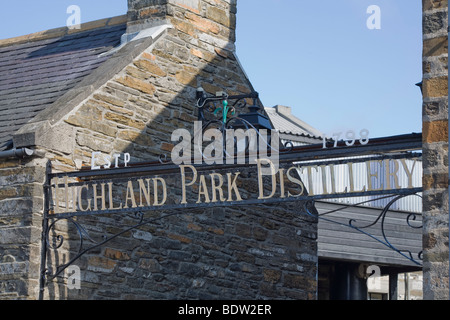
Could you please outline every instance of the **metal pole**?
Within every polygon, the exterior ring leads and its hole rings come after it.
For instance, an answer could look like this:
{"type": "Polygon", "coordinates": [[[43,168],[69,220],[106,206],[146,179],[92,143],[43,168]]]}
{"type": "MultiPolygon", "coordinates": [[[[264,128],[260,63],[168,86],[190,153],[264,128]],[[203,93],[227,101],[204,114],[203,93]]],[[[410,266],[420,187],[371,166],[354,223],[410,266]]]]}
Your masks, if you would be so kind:
{"type": "Polygon", "coordinates": [[[390,273],[389,274],[389,300],[398,300],[398,274],[394,271],[390,273]]]}
{"type": "Polygon", "coordinates": [[[41,255],[39,279],[39,295],[38,299],[43,301],[44,297],[44,293],[46,282],[46,274],[47,252],[47,241],[49,224],[48,222],[50,195],[50,181],[49,176],[51,172],[51,163],[52,162],[48,161],[46,169],[46,177],[43,188],[44,190],[44,205],[42,226],[41,243],[41,255]]]}
{"type": "Polygon", "coordinates": [[[20,149],[13,149],[5,151],[1,151],[0,154],[0,159],[11,158],[20,158],[29,157],[33,155],[34,154],[34,150],[27,148],[22,148],[20,149]]]}
{"type": "Polygon", "coordinates": [[[409,273],[405,272],[404,274],[405,290],[405,294],[404,298],[405,300],[409,300],[410,299],[409,288],[409,273]]]}

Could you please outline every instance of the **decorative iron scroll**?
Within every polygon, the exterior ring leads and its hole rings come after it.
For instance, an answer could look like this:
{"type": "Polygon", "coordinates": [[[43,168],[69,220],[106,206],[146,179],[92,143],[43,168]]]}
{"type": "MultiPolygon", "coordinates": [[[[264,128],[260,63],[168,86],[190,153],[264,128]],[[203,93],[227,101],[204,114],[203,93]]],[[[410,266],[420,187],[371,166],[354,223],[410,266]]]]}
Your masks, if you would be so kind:
{"type": "MultiPolygon", "coordinates": [[[[319,214],[314,214],[312,209],[314,206],[314,201],[307,201],[304,205],[304,211],[311,216],[332,223],[353,229],[373,239],[382,244],[419,266],[422,266],[422,250],[414,255],[410,250],[402,250],[393,245],[389,239],[385,227],[386,218],[390,208],[394,203],[403,198],[410,196],[416,196],[421,198],[420,194],[415,193],[411,194],[406,194],[394,196],[390,195],[350,205],[346,205],[342,204],[340,208],[319,214]],[[347,224],[323,217],[329,214],[343,210],[350,207],[354,207],[365,204],[369,202],[390,198],[392,198],[372,223],[362,225],[358,225],[358,221],[354,219],[349,219],[347,224]],[[382,235],[382,238],[373,235],[364,230],[376,225],[379,222],[382,235]]],[[[423,225],[415,225],[411,222],[416,220],[418,214],[414,213],[407,214],[405,219],[406,223],[410,228],[417,229],[423,228],[423,225]]]]}
{"type": "MultiPolygon", "coordinates": [[[[138,222],[118,233],[109,237],[104,235],[102,241],[95,241],[89,234],[83,226],[72,217],[60,218],[54,219],[52,223],[48,226],[45,238],[46,246],[47,250],[57,250],[63,245],[64,237],[55,233],[50,235],[59,221],[67,221],[73,224],[76,228],[79,238],[79,245],[78,252],[66,263],[56,266],[56,270],[53,272],[45,268],[42,274],[42,280],[46,282],[51,281],[60,275],[66,269],[85,254],[128,232],[143,226],[154,223],[160,220],[173,216],[179,215],[181,211],[176,211],[159,217],[145,220],[143,212],[136,212],[135,217],[138,222]],[[92,244],[86,247],[84,247],[86,240],[90,241],[92,244]]],[[[350,205],[344,205],[337,209],[320,214],[316,214],[312,213],[314,206],[314,201],[305,201],[303,205],[304,210],[298,213],[318,219],[348,227],[361,233],[373,239],[386,246],[417,265],[421,267],[422,251],[417,254],[417,258],[415,258],[412,252],[408,250],[402,250],[391,244],[385,230],[385,220],[390,208],[394,203],[402,198],[409,196],[421,196],[416,194],[409,195],[402,195],[396,196],[390,201],[376,218],[373,223],[361,226],[357,225],[358,221],[351,219],[345,224],[323,217],[331,213],[339,211],[352,206],[357,206],[372,201],[374,201],[394,196],[383,197],[350,205]],[[369,233],[364,230],[377,224],[379,221],[383,239],[381,239],[369,233]]],[[[422,228],[422,226],[415,226],[410,222],[416,220],[416,213],[411,213],[406,216],[406,221],[409,227],[417,229],[422,228]]]]}
{"type": "Polygon", "coordinates": [[[258,92],[253,92],[249,94],[238,95],[234,96],[230,96],[225,92],[219,92],[214,96],[208,98],[202,88],[197,89],[197,102],[196,107],[199,109],[198,116],[199,121],[206,123],[207,121],[216,122],[215,120],[208,120],[205,114],[205,111],[209,112],[215,117],[220,119],[219,121],[224,124],[228,123],[230,119],[235,118],[236,111],[239,107],[239,109],[243,109],[247,107],[247,103],[246,99],[253,99],[254,106],[256,107],[259,96],[258,92]],[[230,106],[229,101],[234,99],[234,103],[230,106]]]}
{"type": "MultiPolygon", "coordinates": [[[[60,184],[59,179],[70,178],[73,184],[102,184],[107,185],[108,181],[128,181],[129,177],[140,177],[144,180],[147,174],[165,175],[179,173],[180,168],[166,158],[162,157],[158,161],[150,164],[138,164],[125,168],[82,171],[63,173],[52,173],[51,162],[48,163],[44,194],[45,198],[43,230],[42,234],[40,294],[38,298],[43,299],[44,289],[47,283],[59,275],[67,268],[86,253],[130,231],[180,213],[180,209],[195,208],[207,208],[226,205],[232,206],[290,202],[291,201],[303,201],[305,208],[301,214],[320,219],[327,219],[326,214],[318,215],[313,213],[309,208],[319,199],[330,199],[350,196],[347,194],[333,194],[317,195],[299,194],[293,197],[255,198],[239,202],[236,197],[227,202],[191,203],[175,203],[165,206],[142,207],[138,206],[113,210],[101,210],[64,212],[56,213],[52,194],[55,184],[52,179],[57,179],[56,184],[60,184]],[[77,217],[126,212],[134,214],[135,223],[114,235],[104,237],[100,240],[94,240],[79,221],[77,217]],[[47,270],[47,258],[50,250],[60,250],[65,240],[63,236],[58,234],[56,226],[63,221],[75,226],[78,237],[78,252],[66,263],[56,266],[56,270],[47,270]],[[166,213],[158,218],[145,219],[144,212],[157,210],[166,213]]],[[[346,224],[341,224],[365,234],[395,251],[416,264],[420,265],[411,252],[399,249],[392,245],[384,229],[386,215],[393,203],[404,197],[421,192],[421,188],[408,188],[399,190],[378,190],[355,192],[351,196],[383,195],[395,198],[385,207],[373,224],[359,226],[357,221],[351,220],[346,224]],[[382,240],[366,232],[367,228],[380,222],[383,236],[382,240]]],[[[320,146],[295,147],[280,158],[280,164],[287,165],[300,161],[314,161],[327,159],[327,155],[320,146]]],[[[421,140],[414,136],[405,142],[401,139],[381,140],[371,151],[370,146],[364,146],[365,155],[376,157],[384,150],[390,150],[395,149],[397,155],[401,151],[418,150],[410,146],[417,146],[421,140]]],[[[199,169],[211,172],[223,170],[236,170],[236,165],[220,165],[210,166],[202,165],[199,169]]],[[[340,152],[341,157],[358,156],[358,148],[348,149],[344,147],[332,151],[335,156],[340,152]]],[[[406,220],[411,227],[421,228],[412,224],[417,217],[411,213],[406,220]]],[[[409,159],[419,156],[408,152],[401,156],[409,159]]],[[[64,181],[62,184],[70,187],[70,183],[64,181]]],[[[383,159],[393,158],[387,154],[383,159]]],[[[241,167],[247,168],[252,166],[246,164],[241,167]]]]}
{"type": "Polygon", "coordinates": [[[79,237],[79,249],[76,255],[67,263],[57,266],[55,272],[53,273],[46,269],[44,276],[47,281],[51,281],[59,275],[66,269],[85,254],[128,232],[148,224],[154,223],[157,221],[171,216],[181,214],[177,212],[177,213],[168,214],[158,218],[144,220],[144,212],[137,212],[135,215],[138,221],[137,223],[112,236],[108,237],[104,235],[102,241],[96,241],[89,236],[89,234],[83,226],[72,218],[63,218],[54,220],[49,227],[46,240],[48,249],[59,249],[62,245],[64,241],[64,237],[60,235],[53,235],[54,242],[50,242],[50,232],[55,226],[55,224],[61,221],[67,221],[75,225],[77,229],[79,237]],[[86,239],[93,243],[93,244],[84,248],[84,244],[86,239]]]}
{"type": "MultiPolygon", "coordinates": [[[[294,144],[290,141],[282,141],[277,130],[273,129],[271,122],[258,104],[259,95],[256,91],[246,94],[229,96],[226,92],[219,92],[214,96],[208,96],[201,87],[197,91],[197,98],[196,107],[198,111],[198,121],[194,122],[193,137],[188,131],[186,135],[181,135],[183,144],[189,140],[194,149],[194,157],[189,149],[189,155],[180,156],[178,152],[172,151],[170,155],[165,153],[158,156],[160,164],[169,165],[189,162],[190,163],[208,162],[208,160],[231,163],[230,161],[236,163],[262,153],[271,155],[278,158],[280,154],[287,154],[293,150],[294,144]],[[216,156],[212,159],[203,152],[203,135],[210,133],[214,137],[210,146],[214,146],[216,156]],[[252,99],[253,105],[248,105],[247,99],[252,99]],[[217,135],[218,131],[220,135],[219,141],[217,135]],[[249,112],[243,112],[247,108],[249,112]],[[235,157],[238,152],[239,156],[235,157]]],[[[173,142],[179,138],[172,136],[173,142]]]]}

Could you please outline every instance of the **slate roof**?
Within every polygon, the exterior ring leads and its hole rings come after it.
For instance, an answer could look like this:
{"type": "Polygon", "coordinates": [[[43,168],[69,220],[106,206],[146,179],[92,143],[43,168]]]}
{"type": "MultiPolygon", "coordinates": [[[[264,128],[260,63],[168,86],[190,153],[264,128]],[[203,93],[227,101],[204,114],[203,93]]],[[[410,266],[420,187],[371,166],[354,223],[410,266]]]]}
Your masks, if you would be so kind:
{"type": "Polygon", "coordinates": [[[54,102],[75,86],[110,57],[109,55],[101,55],[120,44],[121,37],[126,31],[126,22],[113,25],[106,25],[85,31],[51,37],[37,37],[27,41],[10,41],[5,44],[0,42],[0,151],[12,148],[12,135],[38,113],[54,102]]]}

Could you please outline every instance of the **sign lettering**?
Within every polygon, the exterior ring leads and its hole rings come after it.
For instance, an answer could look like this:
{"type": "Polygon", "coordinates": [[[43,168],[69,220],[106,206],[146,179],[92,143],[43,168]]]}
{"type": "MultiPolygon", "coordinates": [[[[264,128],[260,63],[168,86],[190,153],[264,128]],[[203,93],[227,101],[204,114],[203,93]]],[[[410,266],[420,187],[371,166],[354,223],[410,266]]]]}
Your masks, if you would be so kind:
{"type": "Polygon", "coordinates": [[[329,198],[330,196],[349,195],[373,191],[383,191],[415,188],[413,178],[417,160],[395,159],[370,160],[366,161],[341,163],[294,165],[288,168],[277,168],[270,159],[257,159],[256,165],[230,171],[216,169],[212,172],[207,172],[192,165],[179,165],[179,172],[156,176],[123,178],[119,181],[85,182],[70,181],[69,177],[54,178],[52,182],[53,205],[55,213],[76,212],[112,211],[125,209],[156,208],[163,209],[168,205],[187,205],[233,203],[239,202],[243,204],[250,199],[254,203],[268,201],[276,199],[293,200],[303,197],[329,198]],[[338,170],[345,171],[344,181],[336,181],[338,170]],[[355,169],[367,171],[365,175],[358,174],[360,180],[356,181],[355,169]],[[400,174],[404,177],[401,181],[400,174]]]}

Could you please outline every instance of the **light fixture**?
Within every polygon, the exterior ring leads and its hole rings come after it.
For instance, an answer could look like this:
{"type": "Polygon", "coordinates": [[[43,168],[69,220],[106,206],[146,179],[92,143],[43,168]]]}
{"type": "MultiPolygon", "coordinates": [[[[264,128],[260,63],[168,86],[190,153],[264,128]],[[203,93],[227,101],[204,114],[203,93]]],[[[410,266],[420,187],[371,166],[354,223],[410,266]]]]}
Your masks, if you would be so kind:
{"type": "MultiPolygon", "coordinates": [[[[199,121],[202,121],[202,131],[204,132],[212,127],[220,130],[223,135],[224,150],[226,145],[231,142],[227,140],[232,137],[235,148],[236,154],[249,154],[262,151],[261,147],[270,153],[272,149],[272,135],[273,127],[268,117],[260,112],[262,108],[258,104],[259,95],[256,91],[248,94],[230,96],[224,91],[217,92],[214,96],[207,96],[202,87],[198,88],[196,94],[199,121]],[[244,131],[244,135],[237,134],[239,131],[234,131],[231,137],[226,130],[237,130],[244,131]],[[252,105],[247,105],[247,99],[252,99],[252,105]],[[238,111],[248,109],[248,112],[238,111]],[[209,116],[205,113],[210,112],[209,116]]],[[[275,147],[278,148],[279,141],[276,141],[275,147]]]]}
{"type": "Polygon", "coordinates": [[[219,115],[224,126],[224,129],[237,128],[239,127],[248,129],[252,128],[258,130],[264,129],[268,130],[272,130],[273,128],[268,117],[259,112],[261,108],[258,104],[259,93],[255,92],[252,92],[248,94],[229,96],[223,91],[217,92],[215,96],[207,97],[202,87],[197,89],[196,95],[198,111],[198,120],[205,122],[212,121],[205,118],[205,111],[208,111],[217,117],[219,115]],[[249,113],[241,113],[236,116],[236,110],[245,108],[249,109],[249,113]],[[253,105],[247,106],[247,103],[245,99],[253,99],[253,105]],[[221,106],[217,106],[217,102],[221,102],[221,106]],[[231,106],[230,101],[235,101],[231,106]]]}

